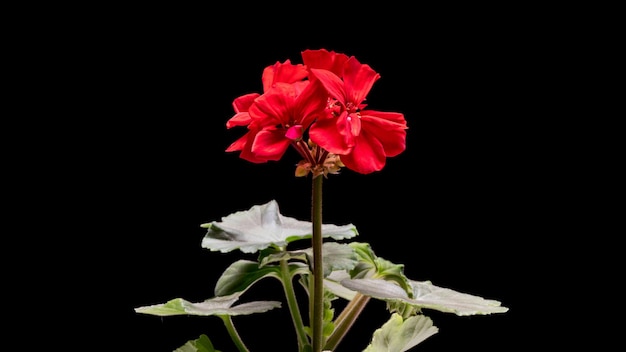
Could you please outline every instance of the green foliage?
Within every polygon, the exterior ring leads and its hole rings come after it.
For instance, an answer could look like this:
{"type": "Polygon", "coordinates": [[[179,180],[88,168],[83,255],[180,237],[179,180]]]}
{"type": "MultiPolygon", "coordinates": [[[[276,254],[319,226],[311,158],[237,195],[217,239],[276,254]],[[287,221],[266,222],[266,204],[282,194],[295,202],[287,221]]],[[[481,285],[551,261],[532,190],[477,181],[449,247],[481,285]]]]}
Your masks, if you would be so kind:
{"type": "Polygon", "coordinates": [[[380,328],[376,330],[373,336],[372,341],[363,352],[402,352],[407,351],[423,341],[427,338],[438,332],[438,328],[434,327],[430,318],[421,315],[403,319],[399,314],[392,314],[388,322],[380,328]]]}
{"type": "MultiPolygon", "coordinates": [[[[358,309],[348,304],[337,318],[332,303],[336,299],[352,300],[358,295],[386,301],[390,320],[374,333],[371,343],[364,352],[400,352],[407,351],[438,331],[429,318],[422,314],[422,309],[432,309],[459,315],[488,314],[506,312],[508,308],[500,306],[500,302],[458,292],[433,285],[429,281],[420,282],[411,280],[404,275],[404,265],[393,263],[376,255],[368,243],[354,242],[347,244],[329,241],[322,244],[324,284],[322,333],[325,339],[334,334],[345,334],[335,320],[342,319],[341,327],[352,326],[343,319],[353,321],[359,314],[351,314],[351,309],[358,309]]],[[[242,295],[260,280],[271,277],[282,282],[288,299],[293,303],[296,297],[291,282],[297,275],[306,295],[311,296],[310,288],[314,256],[312,248],[291,251],[287,250],[287,245],[293,241],[310,237],[311,223],[284,217],[279,213],[277,205],[272,202],[262,206],[255,206],[247,212],[238,212],[220,221],[202,225],[208,230],[202,247],[225,252],[239,248],[243,252],[258,252],[257,261],[237,260],[226,268],[218,280],[214,290],[215,296],[204,301],[193,303],[180,298],[170,300],[165,303],[135,308],[137,313],[161,316],[185,315],[206,316],[217,316],[221,318],[234,343],[240,351],[248,351],[232,324],[231,316],[262,313],[282,306],[280,301],[250,301],[235,305],[242,295]],[[253,229],[251,233],[246,232],[248,228],[253,229]]],[[[299,352],[312,351],[311,340],[313,331],[310,326],[304,326],[296,304],[290,304],[290,310],[299,334],[299,352]]],[[[189,341],[174,352],[217,352],[206,335],[201,335],[199,339],[189,341]]],[[[326,238],[338,240],[348,239],[358,234],[353,225],[323,225],[328,232],[326,238]]]]}
{"type": "Polygon", "coordinates": [[[404,268],[404,264],[395,264],[389,261],[379,257],[377,257],[369,244],[365,243],[351,242],[350,246],[354,249],[358,259],[358,263],[351,272],[351,277],[355,279],[364,278],[379,278],[395,282],[407,291],[408,295],[412,295],[412,290],[406,277],[403,272],[404,268]]]}
{"type": "Polygon", "coordinates": [[[278,277],[280,276],[279,270],[275,267],[271,266],[266,266],[261,268],[259,263],[247,260],[239,260],[230,265],[223,273],[218,280],[215,287],[214,292],[216,296],[222,296],[231,294],[237,292],[244,292],[256,282],[262,279],[262,278],[271,276],[278,277]]]}
{"type": "Polygon", "coordinates": [[[184,345],[176,349],[174,352],[222,352],[214,348],[210,340],[206,335],[202,334],[199,338],[195,340],[189,341],[184,345]]]}

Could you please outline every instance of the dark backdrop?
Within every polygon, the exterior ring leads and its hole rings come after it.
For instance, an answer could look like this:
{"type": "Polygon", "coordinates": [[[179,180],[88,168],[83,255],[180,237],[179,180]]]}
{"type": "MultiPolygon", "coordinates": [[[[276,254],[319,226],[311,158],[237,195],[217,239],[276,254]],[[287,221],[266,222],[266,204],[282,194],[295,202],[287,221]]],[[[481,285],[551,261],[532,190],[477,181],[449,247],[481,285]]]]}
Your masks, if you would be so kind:
{"type": "MultiPolygon", "coordinates": [[[[169,351],[205,332],[222,352],[233,350],[220,319],[213,317],[159,317],[135,314],[133,308],[165,302],[177,296],[195,302],[212,297],[215,281],[230,263],[243,257],[238,251],[222,255],[199,247],[204,231],[198,225],[276,198],[284,215],[309,220],[311,178],[294,178],[295,152],[289,151],[280,162],[256,165],[225,152],[226,147],[246,131],[242,128],[227,130],[224,123],[233,115],[231,103],[239,95],[260,91],[263,67],[287,59],[299,64],[301,50],[324,48],[355,56],[382,75],[368,97],[369,108],[404,113],[409,127],[405,153],[387,160],[386,168],[374,174],[360,175],[346,169],[324,181],[324,223],[355,223],[361,234],[356,240],[370,243],[378,256],[405,265],[405,274],[413,280],[431,280],[433,284],[503,302],[511,310],[503,315],[461,317],[426,310],[440,331],[415,349],[420,351],[465,350],[502,351],[528,342],[522,318],[533,311],[526,305],[529,281],[536,279],[530,268],[542,251],[530,245],[544,235],[538,224],[547,217],[552,199],[539,191],[550,181],[548,157],[539,152],[545,134],[537,107],[549,82],[537,85],[546,43],[529,43],[529,27],[509,17],[472,20],[460,16],[422,24],[417,21],[388,19],[385,25],[343,22],[318,33],[309,27],[305,35],[293,27],[257,25],[241,30],[236,21],[218,25],[216,13],[212,20],[170,16],[163,10],[157,18],[144,13],[140,19],[103,22],[103,27],[91,34],[79,67],[85,66],[85,90],[94,87],[80,102],[98,123],[85,123],[76,146],[90,145],[81,174],[95,176],[85,187],[84,203],[95,206],[87,208],[99,238],[84,244],[99,254],[83,254],[98,263],[88,274],[93,279],[84,295],[99,303],[96,313],[86,308],[84,315],[98,315],[107,323],[93,335],[95,345],[114,343],[122,350],[169,351]]],[[[295,346],[295,336],[285,309],[234,319],[249,347],[289,351],[295,346]]],[[[345,351],[361,351],[367,344],[374,330],[386,321],[387,313],[383,303],[373,300],[339,348],[345,351]]],[[[283,300],[278,283],[268,279],[250,291],[250,297],[283,300]]]]}

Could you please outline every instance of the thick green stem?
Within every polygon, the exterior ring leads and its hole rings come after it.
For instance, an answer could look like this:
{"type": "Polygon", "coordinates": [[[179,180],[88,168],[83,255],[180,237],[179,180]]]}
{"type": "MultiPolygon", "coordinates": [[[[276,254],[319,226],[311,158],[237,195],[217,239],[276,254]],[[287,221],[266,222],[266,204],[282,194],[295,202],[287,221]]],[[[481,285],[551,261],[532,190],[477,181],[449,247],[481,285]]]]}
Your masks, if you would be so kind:
{"type": "Polygon", "coordinates": [[[335,328],[333,332],[326,342],[325,349],[328,350],[334,350],[344,337],[369,301],[371,297],[357,293],[355,296],[344,309],[335,321],[335,328]]]}
{"type": "Polygon", "coordinates": [[[312,342],[313,352],[322,352],[324,342],[323,335],[324,292],[323,277],[322,244],[323,244],[322,229],[322,187],[323,175],[319,175],[313,177],[312,198],[312,208],[311,215],[313,227],[312,236],[313,258],[313,278],[314,276],[312,307],[313,314],[312,319],[312,342]]]}
{"type": "Polygon", "coordinates": [[[237,331],[232,322],[231,316],[227,315],[220,315],[221,319],[222,319],[227,330],[232,340],[240,352],[249,352],[249,351],[241,339],[237,331]]]}
{"type": "Polygon", "coordinates": [[[286,260],[281,260],[280,263],[282,282],[289,309],[291,314],[293,323],[297,334],[299,349],[300,352],[304,346],[308,344],[308,341],[303,322],[295,294],[292,281],[292,277],[289,270],[288,263],[286,260]]]}

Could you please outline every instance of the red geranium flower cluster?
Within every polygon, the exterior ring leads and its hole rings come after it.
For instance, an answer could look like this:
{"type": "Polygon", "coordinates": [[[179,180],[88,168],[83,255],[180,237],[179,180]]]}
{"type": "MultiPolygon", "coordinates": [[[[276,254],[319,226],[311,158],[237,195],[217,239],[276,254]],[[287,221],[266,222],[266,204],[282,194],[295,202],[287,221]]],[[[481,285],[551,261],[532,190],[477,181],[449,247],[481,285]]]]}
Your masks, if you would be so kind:
{"type": "Polygon", "coordinates": [[[247,126],[248,132],[228,147],[226,151],[240,151],[240,158],[256,163],[279,160],[291,144],[305,160],[298,164],[295,175],[302,176],[312,171],[315,177],[321,174],[336,173],[342,166],[364,175],[384,168],[387,157],[393,157],[405,150],[407,124],[403,114],[395,112],[384,112],[366,109],[365,99],[373,85],[381,76],[368,65],[360,63],[355,57],[323,49],[302,51],[303,64],[292,64],[289,60],[266,67],[262,75],[263,93],[253,93],[242,95],[233,101],[235,114],[226,124],[227,128],[238,126],[247,126]]]}

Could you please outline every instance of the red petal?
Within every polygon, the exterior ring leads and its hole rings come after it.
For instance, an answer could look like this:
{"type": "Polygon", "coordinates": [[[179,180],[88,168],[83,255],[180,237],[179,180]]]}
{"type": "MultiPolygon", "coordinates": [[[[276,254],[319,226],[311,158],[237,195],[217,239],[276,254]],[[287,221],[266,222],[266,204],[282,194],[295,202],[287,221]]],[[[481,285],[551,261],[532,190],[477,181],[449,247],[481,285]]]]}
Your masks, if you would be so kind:
{"type": "Polygon", "coordinates": [[[328,94],[321,84],[317,82],[308,85],[299,95],[296,100],[294,110],[294,117],[296,118],[296,122],[302,125],[304,129],[307,129],[314,120],[326,117],[325,109],[327,104],[328,94]]]}
{"type": "Polygon", "coordinates": [[[348,154],[354,144],[353,136],[350,132],[350,124],[346,123],[346,114],[344,113],[338,118],[327,118],[316,121],[309,129],[309,135],[312,141],[329,152],[336,154],[348,154]]]}
{"type": "Polygon", "coordinates": [[[306,50],[301,53],[304,63],[307,68],[324,69],[328,70],[336,74],[337,76],[342,77],[344,64],[348,59],[347,55],[324,49],[317,50],[306,50]]]}
{"type": "Polygon", "coordinates": [[[235,99],[232,104],[233,108],[236,113],[248,111],[249,107],[253,104],[255,99],[261,95],[257,93],[248,93],[250,94],[243,95],[235,99]]]}
{"type": "Polygon", "coordinates": [[[367,131],[363,130],[350,154],[345,155],[341,155],[341,160],[347,168],[362,174],[368,174],[380,170],[385,166],[386,158],[382,144],[375,138],[369,135],[367,131]]]}
{"type": "Polygon", "coordinates": [[[297,125],[289,128],[285,134],[285,137],[293,141],[296,141],[302,138],[303,134],[303,126],[301,125],[297,125]]]}
{"type": "Polygon", "coordinates": [[[404,119],[404,115],[400,113],[366,110],[361,112],[361,117],[362,131],[366,131],[368,136],[379,141],[384,149],[384,154],[389,157],[398,155],[406,149],[406,131],[407,127],[404,119]]]}
{"type": "Polygon", "coordinates": [[[266,92],[273,87],[275,83],[292,83],[305,79],[308,73],[305,66],[302,64],[296,64],[298,65],[291,64],[290,60],[285,60],[284,63],[277,62],[273,65],[266,67],[263,72],[262,79],[264,90],[266,92]]]}
{"type": "Polygon", "coordinates": [[[251,152],[251,147],[253,143],[255,137],[257,133],[257,130],[251,130],[243,136],[236,141],[231,144],[226,150],[228,152],[237,151],[241,150],[240,158],[255,163],[262,163],[268,161],[260,158],[251,152]]]}
{"type": "Polygon", "coordinates": [[[235,126],[246,126],[250,124],[252,120],[249,113],[247,112],[242,112],[235,114],[232,118],[227,121],[226,126],[229,129],[235,126]]]}
{"type": "Polygon", "coordinates": [[[251,151],[259,158],[267,160],[279,160],[292,142],[284,136],[284,130],[262,130],[256,135],[251,151]]]}
{"type": "Polygon", "coordinates": [[[369,65],[360,63],[355,57],[351,57],[346,63],[345,66],[343,79],[348,98],[352,102],[358,105],[365,100],[366,97],[373,85],[381,76],[373,70],[369,65]]]}
{"type": "Polygon", "coordinates": [[[344,84],[342,80],[335,74],[330,71],[322,69],[311,69],[312,74],[321,82],[324,87],[329,93],[330,96],[336,99],[344,105],[345,105],[346,101],[346,97],[344,89],[344,84]]]}
{"type": "Polygon", "coordinates": [[[293,108],[295,99],[295,92],[287,86],[282,85],[278,85],[267,92],[257,99],[254,105],[250,107],[250,114],[252,119],[257,120],[264,126],[270,126],[279,124],[282,125],[289,123],[291,116],[291,109],[293,108]]]}

